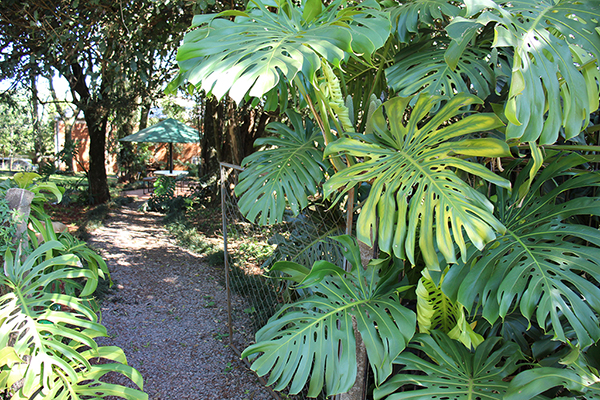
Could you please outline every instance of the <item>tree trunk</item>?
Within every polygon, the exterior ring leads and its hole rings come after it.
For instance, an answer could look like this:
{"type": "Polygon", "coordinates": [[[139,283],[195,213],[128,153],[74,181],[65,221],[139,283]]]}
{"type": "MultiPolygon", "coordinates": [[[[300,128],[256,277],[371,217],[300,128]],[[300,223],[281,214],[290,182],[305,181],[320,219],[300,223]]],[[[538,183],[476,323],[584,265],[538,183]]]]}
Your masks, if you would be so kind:
{"type": "Polygon", "coordinates": [[[140,119],[139,126],[139,130],[145,129],[147,126],[149,115],[151,109],[151,105],[149,104],[144,103],[141,107],[140,119]]]}
{"type": "Polygon", "coordinates": [[[223,101],[219,101],[212,96],[206,99],[206,109],[204,123],[204,133],[207,137],[208,144],[207,149],[202,151],[209,151],[208,146],[212,147],[216,153],[218,161],[223,161],[223,143],[222,136],[224,113],[223,101]]]}
{"type": "Polygon", "coordinates": [[[90,139],[89,158],[89,168],[88,175],[90,202],[92,204],[97,204],[104,203],[110,200],[110,197],[105,166],[106,128],[108,117],[106,111],[99,105],[96,107],[88,107],[84,112],[86,122],[88,129],[90,139]]]}
{"type": "Polygon", "coordinates": [[[41,155],[42,155],[43,141],[40,130],[39,106],[37,84],[37,77],[33,68],[30,71],[31,99],[31,113],[33,125],[34,141],[34,147],[32,159],[33,164],[38,165],[41,155]]]}
{"type": "MultiPolygon", "coordinates": [[[[78,107],[83,111],[87,126],[90,139],[88,176],[90,204],[96,204],[104,203],[110,200],[105,164],[106,134],[106,129],[108,118],[108,110],[101,102],[102,100],[95,99],[90,93],[81,65],[77,63],[70,64],[70,72],[65,75],[69,83],[74,100],[78,107]],[[79,98],[76,98],[76,93],[79,98]]],[[[103,79],[101,84],[100,93],[106,93],[106,89],[104,86],[108,84],[107,79],[103,79]]]]}
{"type": "Polygon", "coordinates": [[[243,139],[239,136],[245,131],[240,120],[240,114],[244,110],[237,111],[235,103],[228,101],[227,106],[227,133],[230,145],[231,155],[231,162],[236,165],[241,165],[243,157],[243,139]]]}

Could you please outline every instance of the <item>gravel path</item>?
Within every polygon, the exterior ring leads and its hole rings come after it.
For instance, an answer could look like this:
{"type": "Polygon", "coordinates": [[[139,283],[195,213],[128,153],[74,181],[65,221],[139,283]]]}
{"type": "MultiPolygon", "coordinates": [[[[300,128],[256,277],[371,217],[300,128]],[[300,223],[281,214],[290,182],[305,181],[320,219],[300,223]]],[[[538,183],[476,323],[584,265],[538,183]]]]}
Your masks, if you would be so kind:
{"type": "MultiPolygon", "coordinates": [[[[204,400],[237,399],[271,399],[269,392],[227,345],[226,308],[226,292],[221,283],[222,270],[202,263],[200,256],[175,245],[160,224],[161,215],[136,211],[136,202],[112,212],[101,228],[94,231],[88,243],[105,258],[115,284],[102,303],[102,322],[111,337],[98,340],[100,345],[116,345],[124,350],[130,364],[144,376],[144,390],[151,400],[192,399],[204,400]]],[[[126,384],[129,380],[120,376],[112,376],[114,383],[126,384]]]]}

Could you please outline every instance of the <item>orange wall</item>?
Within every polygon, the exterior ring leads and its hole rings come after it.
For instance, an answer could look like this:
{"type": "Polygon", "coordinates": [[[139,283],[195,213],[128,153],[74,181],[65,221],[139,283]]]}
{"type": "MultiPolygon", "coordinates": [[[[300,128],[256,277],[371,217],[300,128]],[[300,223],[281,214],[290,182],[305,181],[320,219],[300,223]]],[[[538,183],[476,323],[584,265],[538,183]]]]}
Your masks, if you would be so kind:
{"type": "MultiPolygon", "coordinates": [[[[82,163],[87,170],[89,167],[89,137],[87,127],[85,121],[81,120],[77,120],[74,125],[72,131],[72,140],[77,140],[81,143],[78,148],[78,153],[73,167],[76,172],[83,172],[82,163]]],[[[174,145],[174,169],[185,169],[184,166],[178,165],[175,161],[178,160],[182,162],[192,162],[192,157],[200,157],[200,145],[195,143],[175,144],[174,145]]],[[[162,162],[167,168],[168,160],[168,144],[159,144],[150,148],[154,153],[154,160],[149,161],[162,162]]],[[[65,136],[65,125],[63,121],[57,121],[57,136],[54,143],[57,144],[57,152],[64,148],[65,136]]],[[[116,174],[118,170],[116,159],[116,155],[110,153],[106,150],[105,154],[107,174],[116,174]]],[[[66,170],[66,165],[62,164],[59,169],[66,170]]]]}
{"type": "MultiPolygon", "coordinates": [[[[79,145],[77,149],[77,153],[74,159],[74,163],[73,167],[75,172],[83,172],[84,168],[89,170],[89,144],[90,140],[86,123],[82,120],[76,120],[71,131],[71,137],[73,141],[79,141],[79,145]]],[[[65,138],[65,125],[63,121],[57,121],[58,127],[56,130],[58,136],[54,139],[57,146],[56,151],[60,151],[64,148],[65,138]]],[[[111,154],[105,150],[106,170],[107,174],[115,174],[117,171],[116,156],[111,154]]],[[[58,167],[61,169],[66,169],[66,165],[63,164],[58,167]]]]}
{"type": "MultiPolygon", "coordinates": [[[[187,169],[182,165],[178,165],[177,160],[184,162],[192,162],[192,157],[200,157],[200,145],[195,143],[182,143],[178,144],[174,144],[173,149],[174,170],[182,170],[187,169]]],[[[166,144],[158,144],[149,148],[153,153],[154,161],[164,163],[166,169],[168,168],[169,150],[169,145],[165,143],[166,144]]]]}

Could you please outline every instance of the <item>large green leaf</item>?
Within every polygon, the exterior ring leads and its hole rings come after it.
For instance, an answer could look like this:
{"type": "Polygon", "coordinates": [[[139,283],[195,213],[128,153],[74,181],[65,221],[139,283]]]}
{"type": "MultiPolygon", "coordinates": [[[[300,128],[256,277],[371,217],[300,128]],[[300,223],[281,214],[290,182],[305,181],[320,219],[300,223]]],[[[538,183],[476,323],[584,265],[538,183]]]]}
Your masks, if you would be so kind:
{"type": "MultiPolygon", "coordinates": [[[[554,367],[545,367],[528,369],[517,374],[511,382],[505,400],[527,400],[554,387],[559,387],[567,389],[572,393],[583,393],[582,399],[591,400],[595,400],[600,399],[600,378],[596,369],[591,367],[586,355],[582,354],[580,349],[574,348],[559,363],[564,365],[562,368],[554,367]]],[[[575,396],[570,398],[574,400],[575,396]]]]}
{"type": "Polygon", "coordinates": [[[513,195],[501,190],[498,195],[498,218],[506,227],[506,233],[487,245],[483,252],[475,255],[467,262],[452,266],[444,279],[443,291],[469,309],[481,306],[483,316],[492,323],[499,317],[504,317],[516,307],[529,321],[534,317],[538,325],[553,334],[556,340],[567,341],[565,330],[570,326],[575,332],[580,346],[586,346],[600,339],[600,329],[597,314],[600,310],[600,289],[592,280],[600,276],[600,234],[597,229],[576,222],[576,216],[600,215],[600,198],[577,195],[570,200],[564,201],[565,192],[600,185],[600,177],[597,173],[579,172],[571,170],[585,161],[582,156],[572,155],[567,157],[545,160],[549,164],[531,185],[528,195],[520,202],[518,195],[520,186],[529,180],[529,167],[518,174],[513,195]]]}
{"type": "Polygon", "coordinates": [[[330,196],[340,190],[340,196],[359,183],[372,181],[372,189],[360,212],[357,223],[357,237],[365,243],[372,243],[372,232],[378,232],[379,249],[415,263],[414,248],[418,237],[421,253],[429,269],[439,269],[437,250],[441,252],[448,262],[456,262],[455,242],[465,258],[466,250],[464,232],[479,249],[495,237],[495,232],[503,232],[504,228],[493,215],[493,206],[483,195],[476,191],[456,174],[456,170],[461,170],[478,176],[497,185],[509,188],[509,182],[499,177],[479,164],[464,160],[465,156],[496,157],[508,154],[509,150],[505,143],[494,139],[472,139],[452,140],[469,134],[493,129],[503,124],[492,114],[471,114],[450,125],[451,120],[461,116],[463,107],[482,102],[474,96],[461,94],[451,98],[433,115],[428,115],[442,98],[435,96],[420,95],[407,118],[408,108],[413,98],[395,98],[383,104],[370,118],[373,135],[355,135],[351,138],[343,138],[327,145],[326,155],[341,153],[364,160],[336,174],[323,185],[326,196],[330,196]]]}
{"type": "MultiPolygon", "coordinates": [[[[33,399],[43,398],[78,399],[72,394],[78,392],[77,386],[81,384],[95,386],[101,384],[89,375],[95,368],[90,364],[93,358],[99,357],[112,359],[103,348],[98,347],[94,339],[100,336],[106,336],[106,329],[98,322],[98,318],[82,299],[65,294],[49,292],[48,288],[58,282],[75,279],[97,279],[97,275],[88,269],[81,268],[79,259],[71,254],[51,257],[52,251],[64,251],[66,246],[56,241],[49,241],[39,247],[22,263],[20,251],[14,255],[7,251],[4,256],[4,273],[0,275],[0,283],[9,291],[0,298],[0,348],[12,348],[16,357],[3,361],[11,372],[1,374],[0,379],[4,384],[0,391],[7,389],[20,380],[23,384],[14,398],[33,399]]],[[[103,366],[107,374],[109,369],[130,376],[141,389],[141,378],[138,372],[129,367],[121,365],[117,367],[103,366]]],[[[147,395],[138,390],[124,388],[117,385],[113,385],[122,396],[129,399],[147,399],[147,395]]]]}
{"type": "Polygon", "coordinates": [[[472,48],[464,50],[458,60],[457,65],[453,68],[445,61],[446,47],[440,47],[440,41],[438,37],[436,46],[431,40],[420,42],[401,50],[396,56],[394,64],[385,70],[388,83],[400,96],[409,96],[419,92],[428,93],[432,95],[441,95],[450,96],[462,92],[476,94],[479,98],[484,99],[491,93],[490,88],[495,88],[495,76],[488,60],[489,51],[472,48]]]}
{"type": "Polygon", "coordinates": [[[46,216],[44,223],[31,215],[29,237],[33,244],[34,248],[38,247],[40,238],[42,242],[59,241],[64,247],[57,248],[53,252],[55,256],[62,254],[71,254],[77,257],[81,263],[78,265],[89,269],[94,275],[94,279],[87,279],[82,291],[80,282],[69,280],[62,282],[66,294],[79,296],[83,292],[88,296],[96,290],[99,279],[107,279],[112,286],[112,282],[108,268],[104,259],[88,247],[86,243],[80,241],[67,232],[63,232],[59,235],[55,232],[50,218],[46,216]],[[41,236],[39,239],[37,235],[41,236]]]}
{"type": "Polygon", "coordinates": [[[228,93],[238,103],[248,94],[254,97],[261,97],[277,85],[283,75],[290,83],[300,71],[311,82],[320,66],[320,57],[336,66],[352,52],[363,53],[366,57],[384,44],[390,32],[390,24],[388,14],[381,12],[375,2],[362,4],[356,7],[338,9],[339,1],[318,12],[320,2],[307,2],[304,10],[296,6],[290,1],[282,1],[277,13],[272,12],[259,0],[252,0],[245,12],[226,11],[219,14],[199,15],[194,18],[193,26],[198,28],[187,34],[177,56],[180,68],[180,75],[170,86],[176,86],[187,82],[220,98],[228,93]],[[305,13],[306,8],[310,6],[313,10],[305,13]]]}
{"type": "Polygon", "coordinates": [[[392,16],[399,39],[403,42],[408,42],[410,38],[410,33],[417,33],[419,29],[419,23],[426,25],[434,25],[435,20],[442,20],[446,17],[455,17],[461,13],[461,9],[451,2],[447,0],[411,0],[395,8],[392,12],[392,16]]]}
{"type": "Polygon", "coordinates": [[[346,249],[345,256],[352,265],[352,269],[349,273],[326,261],[316,262],[308,274],[306,268],[294,263],[286,262],[275,263],[274,269],[285,272],[295,279],[301,281],[301,288],[310,288],[313,295],[293,304],[283,307],[256,335],[257,343],[247,348],[241,356],[248,357],[261,353],[253,362],[252,368],[260,376],[270,373],[268,384],[276,383],[275,390],[281,390],[290,385],[290,393],[297,394],[309,380],[308,396],[315,397],[320,393],[325,382],[327,395],[345,392],[353,385],[356,375],[356,347],[353,319],[366,347],[370,364],[375,374],[375,379],[379,384],[391,374],[393,361],[403,350],[415,331],[415,314],[401,305],[396,288],[400,269],[381,260],[373,260],[365,269],[360,263],[360,252],[355,241],[346,236],[336,237],[346,249]]]}
{"type": "MultiPolygon", "coordinates": [[[[597,68],[600,55],[600,33],[597,28],[600,17],[600,2],[593,0],[517,0],[506,3],[502,6],[491,0],[466,0],[468,15],[478,15],[476,21],[483,26],[490,22],[495,24],[496,37],[494,45],[501,47],[508,46],[515,50],[511,85],[505,113],[509,121],[506,132],[507,139],[519,139],[523,142],[539,141],[542,145],[556,142],[561,126],[567,139],[575,137],[588,122],[589,115],[598,105],[598,99],[587,92],[598,93],[597,82],[587,79],[580,69],[597,68]],[[577,63],[579,57],[573,58],[572,49],[578,47],[593,57],[587,61],[590,65],[582,66],[577,63]],[[479,14],[482,9],[493,10],[479,14]]],[[[453,22],[464,24],[459,18],[453,22]]]]}
{"type": "Polygon", "coordinates": [[[374,398],[392,400],[410,399],[415,400],[448,399],[456,400],[460,399],[503,400],[509,385],[505,380],[518,368],[517,363],[522,357],[515,343],[508,343],[498,348],[499,338],[488,338],[473,352],[469,351],[460,343],[451,339],[439,331],[434,331],[431,335],[417,334],[410,343],[409,348],[422,352],[424,359],[409,351],[403,352],[394,362],[405,366],[403,370],[374,391],[374,398]],[[401,392],[393,393],[400,388],[401,392]]]}
{"type": "Polygon", "coordinates": [[[304,128],[301,116],[290,109],[288,115],[292,128],[278,122],[267,125],[267,131],[278,136],[257,139],[254,146],[267,146],[264,150],[256,152],[244,159],[243,163],[247,167],[240,175],[240,182],[235,189],[236,195],[241,196],[238,202],[240,211],[249,220],[264,225],[282,222],[285,209],[290,207],[295,216],[309,204],[308,196],[315,195],[323,178],[326,167],[322,160],[324,152],[319,148],[323,138],[308,119],[304,128]]]}

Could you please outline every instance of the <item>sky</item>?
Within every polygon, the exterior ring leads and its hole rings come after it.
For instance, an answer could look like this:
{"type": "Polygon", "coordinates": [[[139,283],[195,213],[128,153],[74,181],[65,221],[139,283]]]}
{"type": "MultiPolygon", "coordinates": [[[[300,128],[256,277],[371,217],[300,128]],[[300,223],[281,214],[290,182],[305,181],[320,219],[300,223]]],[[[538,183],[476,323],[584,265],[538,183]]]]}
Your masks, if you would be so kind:
{"type": "MultiPolygon", "coordinates": [[[[70,100],[71,98],[68,82],[62,77],[54,76],[54,87],[56,92],[59,99],[64,100],[70,100]]],[[[49,81],[45,78],[38,78],[38,85],[39,95],[42,100],[50,100],[49,81]]],[[[11,86],[13,82],[12,80],[2,80],[0,83],[0,92],[7,90],[11,86]]]]}

